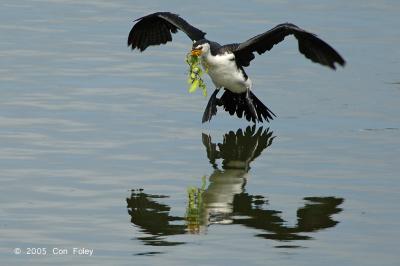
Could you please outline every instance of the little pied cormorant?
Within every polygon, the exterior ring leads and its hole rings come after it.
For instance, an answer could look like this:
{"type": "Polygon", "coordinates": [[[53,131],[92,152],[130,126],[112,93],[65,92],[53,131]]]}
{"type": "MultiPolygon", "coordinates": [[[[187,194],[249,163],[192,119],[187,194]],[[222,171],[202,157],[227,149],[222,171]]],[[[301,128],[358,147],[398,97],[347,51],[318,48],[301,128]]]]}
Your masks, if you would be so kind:
{"type": "Polygon", "coordinates": [[[254,51],[261,55],[283,40],[288,35],[294,35],[298,42],[300,53],[314,62],[336,69],[335,62],[344,67],[346,61],[328,44],[312,33],[306,31],[290,23],[280,24],[270,30],[251,38],[245,42],[222,45],[204,38],[206,33],[193,26],[176,14],[168,12],[158,12],[137,19],[128,36],[128,46],[131,46],[132,50],[137,49],[143,52],[148,46],[164,44],[172,40],[172,33],[176,33],[178,29],[184,32],[193,42],[192,55],[201,55],[203,65],[207,66],[209,74],[216,88],[210,98],[203,115],[202,122],[210,121],[213,115],[217,114],[217,106],[221,106],[232,115],[236,114],[240,119],[243,115],[248,121],[259,122],[272,120],[276,115],[259,100],[251,91],[252,83],[243,68],[249,66],[251,61],[255,58],[254,51]],[[217,94],[221,88],[225,89],[223,95],[217,99],[217,94]]]}

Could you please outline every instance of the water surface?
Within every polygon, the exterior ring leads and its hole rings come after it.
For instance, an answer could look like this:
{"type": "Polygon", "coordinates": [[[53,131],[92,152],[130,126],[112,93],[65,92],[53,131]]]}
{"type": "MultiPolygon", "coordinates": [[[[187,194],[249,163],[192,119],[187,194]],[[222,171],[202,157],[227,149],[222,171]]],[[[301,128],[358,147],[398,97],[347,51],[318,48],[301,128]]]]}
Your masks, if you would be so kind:
{"type": "MultiPolygon", "coordinates": [[[[80,264],[103,265],[153,265],[159,263],[170,265],[266,265],[398,265],[399,178],[400,130],[399,80],[400,4],[395,1],[337,1],[333,2],[251,1],[246,3],[227,1],[206,1],[189,3],[153,1],[149,2],[92,0],[86,1],[22,1],[3,1],[0,5],[0,174],[0,256],[3,264],[61,265],[80,264]],[[141,54],[127,50],[126,39],[134,18],[159,10],[170,10],[178,13],[208,33],[208,37],[224,43],[242,41],[282,22],[289,21],[316,33],[336,48],[348,62],[345,68],[333,71],[307,61],[298,53],[296,41],[291,37],[267,54],[258,57],[246,71],[253,80],[255,93],[279,116],[271,123],[255,126],[220,112],[209,124],[201,125],[201,116],[207,101],[200,93],[187,93],[185,55],[191,45],[184,34],[176,35],[172,44],[152,48],[141,54]],[[48,255],[14,255],[14,248],[47,248],[48,255]],[[71,254],[73,248],[93,249],[93,256],[71,254]],[[54,248],[68,249],[69,255],[52,254],[54,248]]],[[[207,78],[209,91],[213,87],[207,78]]]]}

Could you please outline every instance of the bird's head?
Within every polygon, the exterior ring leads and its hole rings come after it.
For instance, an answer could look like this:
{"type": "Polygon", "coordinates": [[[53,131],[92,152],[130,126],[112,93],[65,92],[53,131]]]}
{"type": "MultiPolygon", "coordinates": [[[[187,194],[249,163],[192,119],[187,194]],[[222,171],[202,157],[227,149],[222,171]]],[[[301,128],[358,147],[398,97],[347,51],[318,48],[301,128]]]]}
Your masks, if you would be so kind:
{"type": "Polygon", "coordinates": [[[196,41],[194,42],[192,47],[191,54],[192,56],[196,56],[197,57],[207,53],[210,51],[210,44],[208,40],[203,39],[203,40],[196,41]]]}

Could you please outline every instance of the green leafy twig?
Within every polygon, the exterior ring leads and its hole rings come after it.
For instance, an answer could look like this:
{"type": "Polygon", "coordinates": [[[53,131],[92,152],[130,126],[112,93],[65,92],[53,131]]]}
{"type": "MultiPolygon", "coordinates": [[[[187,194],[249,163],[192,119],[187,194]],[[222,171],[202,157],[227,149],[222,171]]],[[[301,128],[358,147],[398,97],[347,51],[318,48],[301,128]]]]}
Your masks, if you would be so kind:
{"type": "MultiPolygon", "coordinates": [[[[199,56],[195,56],[190,53],[188,53],[186,57],[186,62],[189,66],[189,73],[188,78],[189,90],[188,88],[189,93],[193,93],[198,89],[196,88],[201,88],[204,96],[205,97],[207,96],[207,92],[206,85],[203,79],[202,80],[202,75],[204,74],[203,70],[201,66],[201,59],[199,56]]],[[[207,72],[207,68],[205,71],[207,72]]]]}

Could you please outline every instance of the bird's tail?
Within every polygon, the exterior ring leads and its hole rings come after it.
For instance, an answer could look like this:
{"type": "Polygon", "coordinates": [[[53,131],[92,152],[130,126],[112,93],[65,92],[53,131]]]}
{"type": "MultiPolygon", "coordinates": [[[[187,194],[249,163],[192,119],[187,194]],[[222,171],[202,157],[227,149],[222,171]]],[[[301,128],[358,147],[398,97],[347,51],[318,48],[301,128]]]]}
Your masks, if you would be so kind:
{"type": "Polygon", "coordinates": [[[277,116],[267,107],[250,91],[248,96],[246,92],[240,94],[234,93],[228,90],[226,90],[219,100],[219,104],[223,106],[225,111],[229,112],[230,116],[235,114],[240,118],[245,117],[248,121],[259,122],[263,122],[263,119],[268,122],[277,116]]]}

